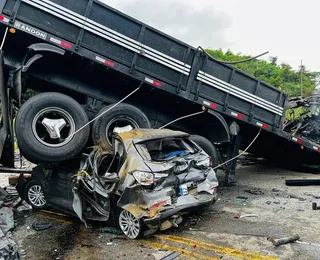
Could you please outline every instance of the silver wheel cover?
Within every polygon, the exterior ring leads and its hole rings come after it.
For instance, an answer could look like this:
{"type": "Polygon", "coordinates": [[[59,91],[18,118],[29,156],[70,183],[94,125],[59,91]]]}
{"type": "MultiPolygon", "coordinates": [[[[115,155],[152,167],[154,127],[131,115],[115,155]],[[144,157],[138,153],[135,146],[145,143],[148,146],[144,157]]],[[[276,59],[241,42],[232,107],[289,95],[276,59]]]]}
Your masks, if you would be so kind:
{"type": "MultiPolygon", "coordinates": [[[[49,107],[44,109],[43,109],[36,114],[32,122],[32,130],[35,137],[38,141],[46,146],[55,148],[64,146],[72,140],[73,136],[70,136],[75,132],[76,128],[74,120],[70,114],[66,111],[63,109],[56,107],[49,107]],[[65,124],[61,127],[58,132],[60,136],[60,131],[65,128],[67,128],[68,132],[67,137],[63,138],[57,138],[51,139],[53,138],[48,138],[48,141],[44,140],[43,134],[44,133],[40,134],[38,126],[38,125],[40,121],[42,122],[41,126],[43,124],[45,120],[52,123],[53,122],[59,120],[63,120],[65,124]],[[56,114],[57,119],[53,120],[46,117],[51,115],[56,114]],[[56,143],[47,142],[55,139],[59,141],[56,143]]],[[[50,134],[47,128],[46,132],[50,137],[50,134]]]]}
{"type": "Polygon", "coordinates": [[[140,221],[134,217],[131,213],[125,210],[122,210],[119,216],[119,225],[122,231],[127,237],[131,239],[135,239],[139,236],[141,229],[140,221]]]}
{"type": "Polygon", "coordinates": [[[43,207],[46,203],[45,197],[41,186],[39,185],[34,185],[30,187],[27,194],[28,194],[28,199],[32,206],[43,207]]]}

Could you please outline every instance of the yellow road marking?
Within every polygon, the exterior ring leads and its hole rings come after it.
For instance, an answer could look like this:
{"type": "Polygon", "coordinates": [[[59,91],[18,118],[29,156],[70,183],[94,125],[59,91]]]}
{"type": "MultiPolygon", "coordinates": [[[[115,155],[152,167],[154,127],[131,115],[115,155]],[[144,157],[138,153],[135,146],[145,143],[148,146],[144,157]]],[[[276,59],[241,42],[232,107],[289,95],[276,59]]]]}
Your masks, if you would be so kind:
{"type": "Polygon", "coordinates": [[[47,210],[42,210],[44,209],[40,210],[40,212],[42,212],[55,215],[67,217],[70,217],[70,215],[65,214],[53,211],[47,210]]]}
{"type": "Polygon", "coordinates": [[[222,246],[210,243],[200,241],[184,237],[181,237],[169,235],[159,235],[157,237],[162,239],[181,244],[187,245],[192,247],[195,245],[199,248],[200,248],[217,253],[223,254],[249,260],[278,260],[278,258],[273,257],[259,254],[248,251],[241,250],[233,248],[222,246]]]}
{"type": "Polygon", "coordinates": [[[209,256],[201,254],[194,252],[188,250],[182,249],[178,247],[168,246],[170,245],[158,243],[145,240],[142,240],[143,243],[152,246],[153,248],[157,248],[166,249],[173,252],[181,252],[181,255],[187,257],[188,259],[192,259],[213,260],[218,260],[220,259],[209,256]]]}
{"type": "Polygon", "coordinates": [[[49,216],[44,215],[40,215],[39,213],[39,217],[45,219],[50,220],[54,220],[54,221],[63,223],[69,225],[73,223],[70,221],[65,220],[49,216]]]}

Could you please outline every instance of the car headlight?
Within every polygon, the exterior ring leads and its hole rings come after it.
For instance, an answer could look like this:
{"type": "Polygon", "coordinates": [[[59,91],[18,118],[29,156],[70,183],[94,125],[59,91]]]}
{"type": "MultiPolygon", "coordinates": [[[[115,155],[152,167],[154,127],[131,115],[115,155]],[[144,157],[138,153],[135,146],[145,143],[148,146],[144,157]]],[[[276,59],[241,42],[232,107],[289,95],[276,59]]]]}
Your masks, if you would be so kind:
{"type": "Polygon", "coordinates": [[[153,184],[154,180],[154,177],[152,173],[148,172],[143,172],[137,171],[133,173],[134,178],[135,178],[138,183],[145,186],[149,186],[149,185],[153,184]]]}

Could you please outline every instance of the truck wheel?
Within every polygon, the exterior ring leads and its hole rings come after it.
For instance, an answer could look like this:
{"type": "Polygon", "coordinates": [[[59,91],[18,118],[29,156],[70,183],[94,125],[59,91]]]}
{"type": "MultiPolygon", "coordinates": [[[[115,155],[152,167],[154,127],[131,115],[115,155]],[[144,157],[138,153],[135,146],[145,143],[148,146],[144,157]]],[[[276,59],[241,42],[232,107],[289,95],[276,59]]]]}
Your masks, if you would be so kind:
{"type": "Polygon", "coordinates": [[[196,135],[191,135],[190,138],[193,142],[197,143],[212,159],[212,166],[213,168],[218,165],[218,152],[215,146],[206,138],[202,136],[196,135]]]}
{"type": "Polygon", "coordinates": [[[84,110],[79,103],[70,97],[63,94],[51,92],[53,93],[41,93],[31,98],[23,104],[18,112],[16,119],[15,128],[18,144],[21,151],[25,158],[34,163],[44,162],[51,163],[67,160],[78,154],[84,147],[88,140],[90,132],[90,128],[86,127],[74,136],[71,134],[88,122],[88,118],[84,110]]]}
{"type": "MultiPolygon", "coordinates": [[[[139,128],[151,128],[150,122],[146,115],[139,109],[137,107],[127,104],[123,103],[113,108],[95,121],[94,122],[92,128],[92,138],[95,145],[100,145],[103,149],[108,151],[112,149],[112,139],[114,132],[115,127],[121,127],[130,126],[134,129],[139,128]]],[[[97,116],[103,113],[114,105],[110,105],[103,108],[97,115],[97,116]]]]}

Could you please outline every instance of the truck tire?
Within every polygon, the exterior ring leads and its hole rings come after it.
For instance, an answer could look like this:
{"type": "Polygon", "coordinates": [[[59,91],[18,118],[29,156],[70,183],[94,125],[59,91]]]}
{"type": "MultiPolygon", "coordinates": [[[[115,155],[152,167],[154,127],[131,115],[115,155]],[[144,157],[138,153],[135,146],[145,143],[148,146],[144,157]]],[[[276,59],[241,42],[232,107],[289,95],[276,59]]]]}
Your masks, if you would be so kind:
{"type": "Polygon", "coordinates": [[[219,155],[218,157],[218,152],[215,146],[206,138],[202,136],[196,135],[191,135],[190,138],[191,140],[200,146],[200,148],[204,150],[212,159],[212,166],[213,168],[217,166],[219,162],[218,161],[219,155]]]}
{"type": "MultiPolygon", "coordinates": [[[[113,129],[116,127],[123,127],[129,125],[134,129],[139,128],[151,128],[150,122],[148,118],[141,110],[134,106],[125,103],[121,103],[107,112],[93,123],[92,130],[92,138],[95,145],[100,145],[104,150],[109,151],[112,149],[112,143],[113,129]]],[[[100,110],[97,116],[103,113],[114,105],[109,105],[100,110]]]]}
{"type": "Polygon", "coordinates": [[[79,103],[70,97],[59,93],[52,92],[48,93],[42,93],[34,96],[24,103],[19,110],[16,119],[15,130],[19,148],[26,159],[34,163],[41,163],[39,162],[52,163],[59,162],[70,159],[80,153],[85,146],[88,140],[90,134],[90,130],[89,126],[85,128],[75,135],[71,136],[72,133],[84,125],[88,122],[88,118],[84,110],[79,103]],[[51,129],[55,126],[55,130],[51,129]]]}

